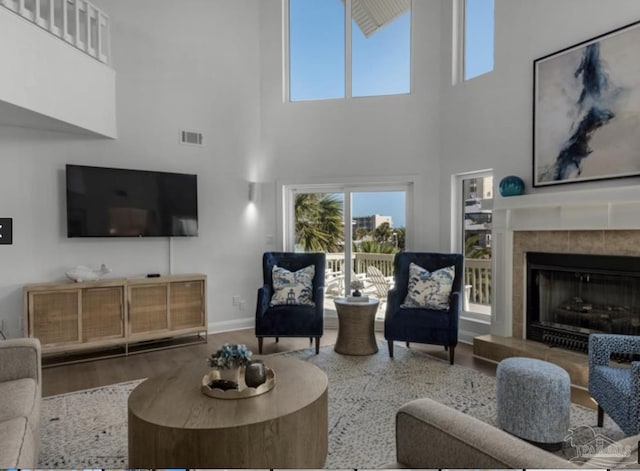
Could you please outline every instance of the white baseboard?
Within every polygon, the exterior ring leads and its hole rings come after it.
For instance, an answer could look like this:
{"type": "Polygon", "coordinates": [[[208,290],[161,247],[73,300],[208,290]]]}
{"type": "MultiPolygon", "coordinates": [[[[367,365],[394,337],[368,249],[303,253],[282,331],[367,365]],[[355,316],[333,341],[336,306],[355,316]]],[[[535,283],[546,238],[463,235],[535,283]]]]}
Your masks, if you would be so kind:
{"type": "Polygon", "coordinates": [[[237,319],[227,321],[211,322],[208,325],[208,333],[218,333],[244,329],[251,328],[255,327],[255,316],[245,318],[237,319]]]}
{"type": "MultiPolygon", "coordinates": [[[[208,325],[208,334],[227,332],[230,331],[246,329],[255,327],[255,317],[249,317],[240,319],[236,319],[228,321],[210,322],[208,325]]],[[[337,329],[338,324],[337,322],[337,318],[325,317],[324,321],[324,325],[326,328],[337,329]]]]}
{"type": "Polygon", "coordinates": [[[476,333],[463,330],[459,330],[458,333],[458,341],[461,343],[470,344],[468,345],[473,345],[473,338],[479,334],[476,333]]]}

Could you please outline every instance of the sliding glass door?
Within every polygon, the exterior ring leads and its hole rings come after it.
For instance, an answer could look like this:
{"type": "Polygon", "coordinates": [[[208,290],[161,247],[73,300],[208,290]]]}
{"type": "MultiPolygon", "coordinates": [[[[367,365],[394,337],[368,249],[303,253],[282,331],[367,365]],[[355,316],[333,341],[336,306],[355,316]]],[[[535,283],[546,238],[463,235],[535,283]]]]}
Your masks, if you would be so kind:
{"type": "Polygon", "coordinates": [[[406,183],[386,186],[304,185],[288,188],[286,202],[289,217],[285,218],[285,250],[325,252],[327,260],[325,287],[326,298],[325,315],[335,315],[333,298],[351,295],[351,282],[358,280],[364,284],[364,293],[380,299],[377,318],[383,318],[388,290],[393,286],[393,256],[406,248],[407,202],[410,185],[406,183]]]}

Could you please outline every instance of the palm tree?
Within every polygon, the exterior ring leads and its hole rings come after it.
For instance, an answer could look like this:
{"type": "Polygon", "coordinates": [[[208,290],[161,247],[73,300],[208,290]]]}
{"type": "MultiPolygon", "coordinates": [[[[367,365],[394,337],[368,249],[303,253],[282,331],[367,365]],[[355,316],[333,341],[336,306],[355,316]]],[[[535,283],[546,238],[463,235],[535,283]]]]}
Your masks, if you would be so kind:
{"type": "Polygon", "coordinates": [[[464,253],[465,258],[482,259],[491,259],[491,248],[479,246],[479,234],[470,234],[465,238],[465,242],[464,253]]]}
{"type": "Polygon", "coordinates": [[[393,231],[394,242],[400,251],[404,251],[406,243],[406,228],[402,227],[398,227],[400,228],[394,228],[393,231]]]}
{"type": "Polygon", "coordinates": [[[381,243],[376,241],[370,240],[360,242],[358,247],[353,246],[355,252],[369,253],[392,254],[398,251],[394,245],[390,243],[381,243]]]}
{"type": "Polygon", "coordinates": [[[344,227],[342,202],[332,194],[312,193],[295,195],[295,218],[296,244],[302,247],[304,251],[333,252],[342,252],[344,245],[344,227]]]}
{"type": "Polygon", "coordinates": [[[357,240],[361,240],[365,238],[369,233],[366,228],[362,227],[358,227],[355,231],[355,239],[357,240]]]}
{"type": "Polygon", "coordinates": [[[393,232],[391,227],[388,222],[384,222],[374,229],[373,234],[376,241],[381,243],[388,242],[393,232]]]}

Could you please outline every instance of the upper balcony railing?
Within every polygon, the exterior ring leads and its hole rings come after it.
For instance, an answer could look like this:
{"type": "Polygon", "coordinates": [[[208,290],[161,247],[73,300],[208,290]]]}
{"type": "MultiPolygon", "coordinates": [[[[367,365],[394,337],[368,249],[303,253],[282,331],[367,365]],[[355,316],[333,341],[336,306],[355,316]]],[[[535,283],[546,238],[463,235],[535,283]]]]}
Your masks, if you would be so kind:
{"type": "Polygon", "coordinates": [[[106,64],[110,64],[110,48],[109,19],[107,15],[93,4],[85,0],[0,0],[0,5],[12,11],[98,60],[106,64]]]}

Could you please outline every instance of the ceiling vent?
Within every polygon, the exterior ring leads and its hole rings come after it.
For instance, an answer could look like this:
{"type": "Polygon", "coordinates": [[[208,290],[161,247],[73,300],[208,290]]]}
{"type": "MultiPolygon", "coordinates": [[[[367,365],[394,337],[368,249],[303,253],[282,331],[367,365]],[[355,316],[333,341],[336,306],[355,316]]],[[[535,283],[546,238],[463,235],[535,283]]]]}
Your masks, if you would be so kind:
{"type": "Polygon", "coordinates": [[[180,140],[181,144],[199,146],[203,146],[203,134],[199,132],[184,130],[180,130],[180,140]]]}

